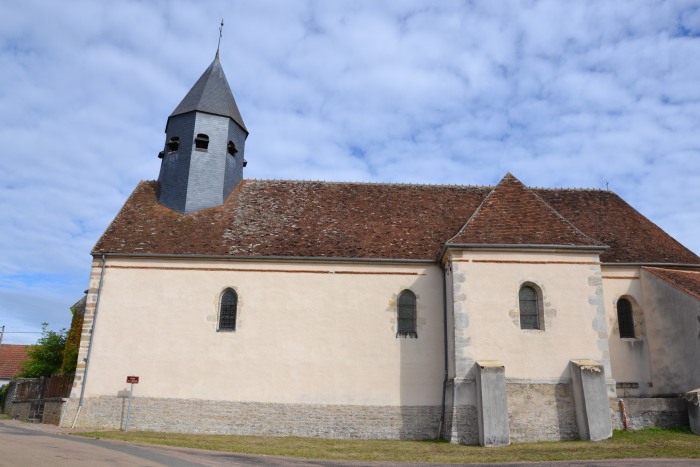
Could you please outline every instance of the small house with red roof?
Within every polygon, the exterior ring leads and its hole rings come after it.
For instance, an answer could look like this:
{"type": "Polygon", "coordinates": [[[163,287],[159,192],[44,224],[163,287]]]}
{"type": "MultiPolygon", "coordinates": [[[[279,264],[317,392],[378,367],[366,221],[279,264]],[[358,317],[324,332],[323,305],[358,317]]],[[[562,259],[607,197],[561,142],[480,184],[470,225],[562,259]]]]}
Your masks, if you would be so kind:
{"type": "Polygon", "coordinates": [[[614,193],[606,190],[530,188],[508,172],[496,186],[457,186],[244,179],[245,143],[248,133],[225,76],[218,55],[167,120],[158,181],[140,182],[95,246],[77,373],[63,424],[108,428],[123,427],[127,376],[138,376],[129,426],[140,430],[345,438],[423,439],[441,437],[463,444],[505,444],[512,441],[606,438],[613,427],[687,423],[686,409],[677,395],[700,386],[700,259],[614,193]]]}
{"type": "Polygon", "coordinates": [[[0,386],[9,383],[21,370],[21,366],[28,358],[27,352],[31,346],[29,345],[24,345],[2,344],[0,347],[0,386]]]}

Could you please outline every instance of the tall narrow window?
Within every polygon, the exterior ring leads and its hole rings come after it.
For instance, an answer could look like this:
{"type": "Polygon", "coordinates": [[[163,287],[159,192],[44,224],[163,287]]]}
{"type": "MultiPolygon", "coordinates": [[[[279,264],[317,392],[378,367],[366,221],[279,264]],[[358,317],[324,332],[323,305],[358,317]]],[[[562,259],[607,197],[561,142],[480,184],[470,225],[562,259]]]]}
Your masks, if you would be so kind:
{"type": "Polygon", "coordinates": [[[236,292],[232,289],[228,288],[223,293],[221,297],[218,326],[218,331],[235,331],[236,327],[237,305],[238,297],[236,292]]]}
{"type": "Polygon", "coordinates": [[[635,338],[634,322],[631,302],[624,298],[620,298],[617,303],[617,311],[619,330],[619,334],[621,338],[635,338]]]}
{"type": "Polygon", "coordinates": [[[396,337],[410,337],[417,338],[416,301],[416,295],[410,290],[406,289],[399,294],[398,301],[398,327],[396,337]]]}
{"type": "Polygon", "coordinates": [[[542,329],[540,315],[540,302],[538,294],[534,287],[527,285],[521,287],[519,294],[520,322],[521,329],[542,329]]]}
{"type": "Polygon", "coordinates": [[[195,139],[195,146],[197,150],[201,150],[206,151],[208,148],[209,141],[209,137],[205,134],[197,134],[196,138],[195,139]]]}
{"type": "Polygon", "coordinates": [[[229,155],[235,156],[235,155],[238,151],[235,145],[236,144],[231,141],[229,141],[227,145],[227,151],[229,155]]]}

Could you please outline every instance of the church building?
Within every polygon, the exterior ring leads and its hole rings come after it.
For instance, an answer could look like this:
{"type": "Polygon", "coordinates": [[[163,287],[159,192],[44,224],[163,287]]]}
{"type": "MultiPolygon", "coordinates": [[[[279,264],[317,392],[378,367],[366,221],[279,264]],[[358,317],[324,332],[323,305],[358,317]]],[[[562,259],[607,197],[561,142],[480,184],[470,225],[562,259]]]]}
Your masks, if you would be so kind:
{"type": "Polygon", "coordinates": [[[464,444],[500,445],[508,442],[609,437],[613,428],[688,424],[686,403],[679,395],[700,386],[700,259],[610,190],[529,188],[509,172],[494,186],[464,186],[262,180],[245,179],[248,130],[232,94],[217,53],[215,59],[167,119],[158,181],[141,181],[92,250],[93,261],[76,379],[62,419],[62,425],[117,429],[125,427],[130,386],[126,376],[138,376],[130,409],[129,429],[195,433],[386,439],[445,439],[464,444]]]}

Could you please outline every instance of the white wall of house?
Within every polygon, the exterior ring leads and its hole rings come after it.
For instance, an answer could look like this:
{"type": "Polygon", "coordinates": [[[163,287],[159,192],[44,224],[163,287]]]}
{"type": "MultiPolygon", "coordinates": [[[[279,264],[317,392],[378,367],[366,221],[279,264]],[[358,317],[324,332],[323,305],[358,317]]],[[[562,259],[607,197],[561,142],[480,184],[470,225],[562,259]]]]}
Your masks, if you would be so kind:
{"type": "MultiPolygon", "coordinates": [[[[103,283],[85,392],[86,397],[113,396],[127,388],[126,375],[139,375],[140,381],[134,392],[141,397],[197,399],[307,404],[408,405],[440,405],[443,375],[443,321],[442,270],[435,264],[245,262],[225,261],[108,258],[103,283]],[[397,319],[396,298],[407,287],[417,295],[418,339],[396,337],[397,319]],[[220,295],[227,286],[236,290],[239,298],[236,332],[216,332],[220,295]]],[[[93,264],[93,283],[99,273],[99,261],[93,264]]]]}

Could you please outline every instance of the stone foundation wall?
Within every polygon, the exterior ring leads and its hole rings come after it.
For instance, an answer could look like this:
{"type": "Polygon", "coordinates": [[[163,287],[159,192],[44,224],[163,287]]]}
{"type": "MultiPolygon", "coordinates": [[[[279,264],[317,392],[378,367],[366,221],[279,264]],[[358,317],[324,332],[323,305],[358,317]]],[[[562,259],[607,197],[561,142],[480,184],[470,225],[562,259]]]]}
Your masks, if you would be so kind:
{"type": "Polygon", "coordinates": [[[42,420],[42,423],[46,424],[59,425],[61,420],[62,411],[68,399],[51,399],[44,402],[44,408],[42,420]]]}
{"type": "MultiPolygon", "coordinates": [[[[129,429],[165,432],[225,434],[272,436],[291,436],[348,439],[435,439],[439,433],[441,406],[359,406],[250,403],[202,400],[147,398],[133,398],[129,429]]],[[[86,399],[75,426],[108,429],[124,429],[129,399],[108,396],[86,399]]],[[[77,411],[78,400],[70,400],[63,418],[63,426],[71,426],[77,411]]]]}
{"type": "MultiPolygon", "coordinates": [[[[345,439],[435,439],[440,427],[440,406],[355,406],[247,403],[199,400],[134,398],[129,429],[169,432],[311,437],[345,439]]],[[[508,383],[506,387],[511,442],[518,442],[576,439],[578,434],[571,384],[530,384],[508,383]]],[[[627,398],[625,402],[630,428],[688,426],[687,403],[681,398],[627,398]]],[[[115,397],[87,398],[75,426],[106,429],[124,429],[128,399],[115,397]]],[[[468,445],[478,445],[478,419],[476,406],[455,406],[446,415],[444,436],[452,442],[468,445]]],[[[77,400],[66,401],[45,401],[43,422],[71,426],[77,411],[77,400]]],[[[11,405],[10,415],[22,419],[28,419],[31,401],[15,401],[11,405]]],[[[623,424],[617,399],[609,399],[613,428],[622,430],[623,424]]]]}
{"type": "Polygon", "coordinates": [[[6,413],[11,417],[15,419],[24,420],[29,419],[32,401],[11,401],[6,404],[6,413]]]}
{"type": "Polygon", "coordinates": [[[444,423],[442,429],[442,439],[449,441],[451,438],[451,431],[453,415],[453,408],[450,406],[446,406],[445,411],[445,418],[444,423]]]}
{"type": "MultiPolygon", "coordinates": [[[[636,430],[649,427],[661,427],[666,428],[682,426],[688,426],[689,422],[688,413],[686,402],[683,398],[678,397],[676,398],[623,398],[627,415],[630,430],[636,430]]],[[[610,404],[612,419],[613,429],[624,429],[623,417],[619,405],[619,399],[610,399],[610,404]]]]}
{"type": "Polygon", "coordinates": [[[570,384],[562,383],[554,384],[518,383],[507,383],[506,388],[511,442],[522,442],[578,439],[578,429],[572,388],[570,384]]]}
{"type": "Polygon", "coordinates": [[[36,405],[43,404],[43,415],[40,422],[47,424],[59,425],[63,409],[68,399],[55,398],[50,399],[36,400],[29,400],[13,401],[8,403],[5,412],[13,418],[21,420],[25,420],[30,418],[32,405],[36,405]]]}
{"type": "Polygon", "coordinates": [[[451,443],[467,445],[479,445],[479,439],[478,416],[477,407],[470,405],[456,406],[452,409],[451,425],[452,429],[450,439],[451,443]]]}

